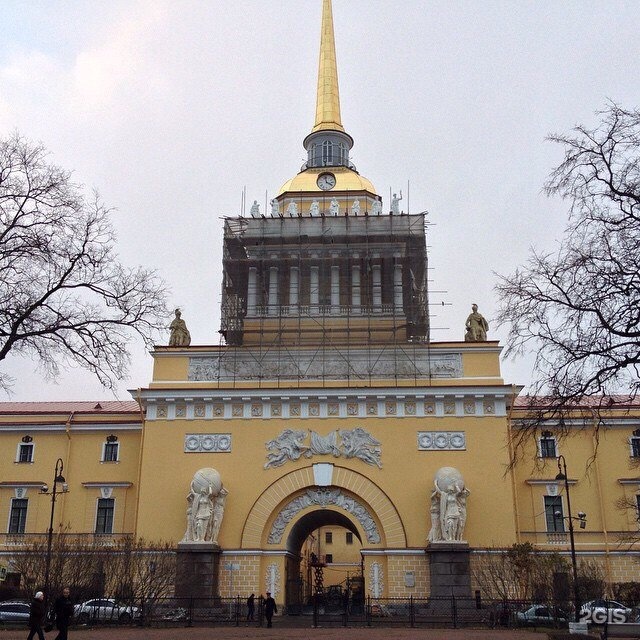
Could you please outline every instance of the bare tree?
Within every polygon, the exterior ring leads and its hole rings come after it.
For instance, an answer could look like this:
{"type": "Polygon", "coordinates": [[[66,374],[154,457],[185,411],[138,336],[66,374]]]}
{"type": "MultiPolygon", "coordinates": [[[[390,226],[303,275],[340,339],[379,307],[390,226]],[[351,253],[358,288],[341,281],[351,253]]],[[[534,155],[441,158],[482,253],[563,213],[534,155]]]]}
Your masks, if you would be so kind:
{"type": "Polygon", "coordinates": [[[529,427],[541,426],[540,419],[561,419],[587,403],[589,410],[584,416],[586,424],[593,412],[611,406],[613,394],[622,393],[634,399],[640,389],[639,365],[640,361],[640,111],[624,109],[612,103],[599,114],[600,124],[593,129],[578,125],[570,135],[554,134],[549,139],[564,146],[564,160],[552,173],[546,185],[547,194],[560,196],[569,202],[569,219],[564,238],[558,250],[552,253],[532,252],[527,265],[517,270],[513,275],[500,277],[497,288],[501,301],[497,321],[509,327],[506,355],[518,355],[530,349],[536,353],[535,366],[538,377],[533,386],[530,404],[535,420],[530,421],[529,427]],[[546,395],[545,401],[540,404],[539,395],[546,395]]]}
{"type": "MultiPolygon", "coordinates": [[[[10,353],[34,358],[48,376],[55,377],[61,368],[72,364],[80,365],[95,374],[103,385],[110,388],[125,375],[130,359],[127,348],[136,334],[151,346],[154,332],[166,325],[165,289],[155,272],[140,268],[126,268],[120,263],[114,250],[115,236],[110,220],[110,212],[97,195],[87,198],[82,187],[72,182],[71,173],[49,163],[43,145],[33,144],[17,134],[0,142],[0,362],[10,353]]],[[[0,375],[0,387],[8,389],[13,381],[4,370],[0,375]]]]}

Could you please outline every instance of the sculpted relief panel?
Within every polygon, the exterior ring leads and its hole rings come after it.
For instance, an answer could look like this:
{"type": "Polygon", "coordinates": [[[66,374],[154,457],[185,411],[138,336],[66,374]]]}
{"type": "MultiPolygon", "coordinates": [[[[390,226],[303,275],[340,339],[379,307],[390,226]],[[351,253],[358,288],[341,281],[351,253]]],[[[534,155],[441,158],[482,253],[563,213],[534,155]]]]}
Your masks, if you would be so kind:
{"type": "Polygon", "coordinates": [[[324,437],[313,431],[285,429],[274,439],[267,442],[266,447],[268,451],[265,469],[282,466],[285,462],[298,460],[302,457],[310,458],[316,455],[331,455],[335,457],[356,458],[370,465],[382,468],[380,443],[365,430],[359,427],[351,430],[334,430],[324,437]],[[309,444],[305,443],[309,436],[309,444]]]}
{"type": "Polygon", "coordinates": [[[309,489],[302,495],[295,498],[285,505],[276,518],[268,538],[268,544],[277,544],[281,542],[284,531],[291,520],[301,511],[311,506],[337,506],[354,516],[360,524],[365,532],[368,542],[375,544],[381,541],[380,534],[373,518],[365,506],[352,497],[344,494],[337,488],[318,488],[316,489],[309,489]]]}

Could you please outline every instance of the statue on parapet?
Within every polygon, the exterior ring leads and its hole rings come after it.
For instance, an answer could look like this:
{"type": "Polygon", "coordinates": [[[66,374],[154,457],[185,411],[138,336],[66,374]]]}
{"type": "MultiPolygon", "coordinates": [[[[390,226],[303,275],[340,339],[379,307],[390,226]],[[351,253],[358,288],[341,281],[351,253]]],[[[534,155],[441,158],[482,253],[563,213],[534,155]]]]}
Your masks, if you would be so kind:
{"type": "Polygon", "coordinates": [[[464,338],[466,342],[483,342],[487,341],[487,332],[489,327],[487,320],[479,313],[477,304],[472,304],[472,312],[468,317],[465,324],[466,332],[464,338]]]}
{"type": "Polygon", "coordinates": [[[175,317],[169,326],[170,331],[169,346],[181,347],[190,345],[191,337],[185,322],[181,317],[181,313],[180,309],[175,309],[175,317]]]}
{"type": "Polygon", "coordinates": [[[270,201],[271,209],[271,216],[274,217],[279,217],[280,213],[280,208],[278,200],[274,198],[270,201]]]}
{"type": "Polygon", "coordinates": [[[259,218],[260,216],[260,207],[256,199],[254,202],[251,207],[250,210],[250,214],[252,218],[259,218]]]}
{"type": "Polygon", "coordinates": [[[399,197],[395,192],[393,195],[391,202],[391,213],[395,215],[400,215],[400,202],[403,198],[401,189],[399,197]]]}

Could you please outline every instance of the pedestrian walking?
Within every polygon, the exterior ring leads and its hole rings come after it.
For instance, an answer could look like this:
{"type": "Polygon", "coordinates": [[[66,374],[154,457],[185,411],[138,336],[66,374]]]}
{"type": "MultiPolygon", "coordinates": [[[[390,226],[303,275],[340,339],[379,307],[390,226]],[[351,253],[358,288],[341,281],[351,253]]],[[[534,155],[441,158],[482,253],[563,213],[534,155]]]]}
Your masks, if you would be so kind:
{"type": "Polygon", "coordinates": [[[246,603],[247,607],[247,622],[254,620],[255,604],[255,595],[253,592],[247,599],[246,603]]]}
{"type": "Polygon", "coordinates": [[[271,597],[271,593],[267,591],[266,593],[267,597],[264,604],[265,610],[265,615],[267,622],[267,627],[270,628],[272,627],[272,618],[274,613],[277,613],[277,608],[275,600],[271,597]]]}
{"type": "Polygon", "coordinates": [[[70,589],[66,586],[63,590],[62,595],[57,598],[54,605],[55,617],[55,623],[58,633],[55,640],[67,640],[68,629],[73,613],[73,604],[70,595],[70,589]]]}
{"type": "Polygon", "coordinates": [[[29,626],[30,631],[27,640],[33,640],[34,635],[38,635],[39,640],[45,640],[43,628],[45,622],[46,612],[44,598],[44,593],[41,591],[37,591],[30,605],[29,626]]]}

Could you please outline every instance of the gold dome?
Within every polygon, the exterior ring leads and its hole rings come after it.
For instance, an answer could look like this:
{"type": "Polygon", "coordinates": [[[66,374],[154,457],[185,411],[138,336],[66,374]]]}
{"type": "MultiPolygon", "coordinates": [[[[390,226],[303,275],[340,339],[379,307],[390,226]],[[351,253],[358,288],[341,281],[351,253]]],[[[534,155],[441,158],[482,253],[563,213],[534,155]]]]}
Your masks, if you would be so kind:
{"type": "Polygon", "coordinates": [[[314,192],[323,193],[329,195],[334,192],[352,191],[367,191],[373,194],[377,194],[375,188],[369,180],[363,177],[353,170],[345,167],[322,167],[309,169],[301,172],[282,186],[278,194],[279,195],[289,192],[314,192]],[[324,191],[319,188],[317,184],[317,177],[323,173],[332,173],[336,178],[336,184],[334,188],[329,191],[324,191]]]}

